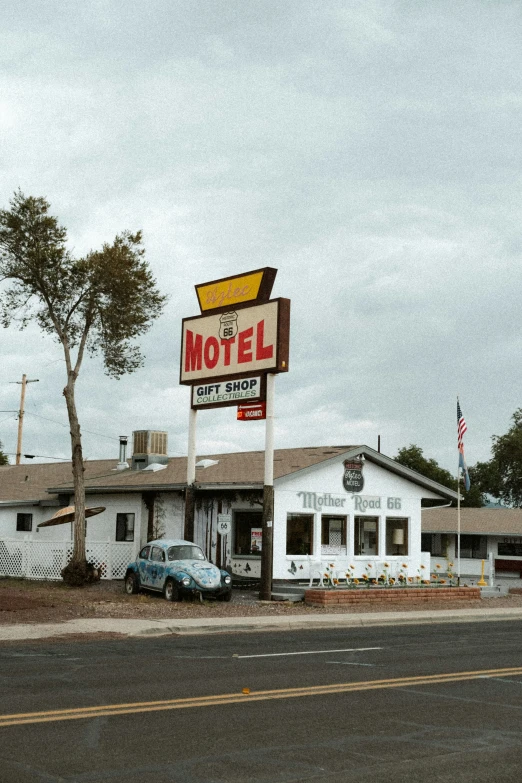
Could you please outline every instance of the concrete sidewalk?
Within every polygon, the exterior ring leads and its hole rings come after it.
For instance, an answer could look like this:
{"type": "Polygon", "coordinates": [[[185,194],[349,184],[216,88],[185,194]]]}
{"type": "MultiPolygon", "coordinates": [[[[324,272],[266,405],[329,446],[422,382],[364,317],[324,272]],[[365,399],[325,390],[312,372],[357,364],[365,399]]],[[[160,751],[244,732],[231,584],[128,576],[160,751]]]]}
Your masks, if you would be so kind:
{"type": "Polygon", "coordinates": [[[0,642],[41,639],[83,634],[120,634],[126,637],[138,637],[176,635],[191,635],[215,633],[231,633],[261,631],[281,631],[315,629],[338,629],[377,626],[501,621],[512,620],[522,620],[522,608],[474,609],[476,608],[430,611],[390,612],[314,615],[297,615],[270,617],[269,616],[171,620],[113,619],[75,619],[63,623],[45,624],[21,624],[0,626],[0,642]]]}

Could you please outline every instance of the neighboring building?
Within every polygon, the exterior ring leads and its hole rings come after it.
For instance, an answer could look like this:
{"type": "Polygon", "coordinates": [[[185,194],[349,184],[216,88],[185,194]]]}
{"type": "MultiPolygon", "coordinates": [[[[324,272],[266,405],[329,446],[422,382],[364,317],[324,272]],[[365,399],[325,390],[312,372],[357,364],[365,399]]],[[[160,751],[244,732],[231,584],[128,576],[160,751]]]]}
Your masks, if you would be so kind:
{"type": "MultiPolygon", "coordinates": [[[[481,574],[481,561],[493,559],[496,574],[504,576],[522,576],[522,509],[509,509],[497,506],[492,508],[460,508],[460,534],[461,576],[481,574]]],[[[435,570],[438,564],[444,572],[448,570],[448,562],[453,562],[456,571],[458,521],[456,508],[425,509],[422,514],[422,549],[431,553],[431,571],[435,570]]]]}
{"type": "MultiPolygon", "coordinates": [[[[387,565],[390,574],[406,565],[409,574],[416,576],[429,567],[429,558],[421,556],[421,500],[442,504],[457,497],[455,492],[415,472],[367,446],[336,446],[276,450],[274,458],[274,580],[308,580],[311,568],[332,563],[340,573],[353,566],[353,575],[360,576],[369,566],[381,571],[387,565]]],[[[125,564],[149,537],[183,537],[186,458],[167,458],[164,433],[147,433],[147,444],[136,450],[144,433],[135,433],[134,453],[129,470],[109,460],[86,462],[85,478],[87,506],[104,506],[106,511],[87,520],[87,555],[99,564],[104,576],[123,577],[125,564]]],[[[199,459],[196,474],[195,539],[216,564],[244,577],[260,577],[262,504],[264,451],[213,455],[199,459]],[[231,513],[233,530],[225,537],[217,534],[217,513],[231,513]]],[[[73,502],[71,463],[10,466],[0,468],[0,573],[6,572],[16,553],[17,568],[36,576],[57,576],[71,546],[72,524],[38,529],[38,524],[50,518],[57,509],[73,502]],[[44,551],[47,563],[35,572],[34,562],[41,561],[44,551]],[[26,562],[30,560],[32,571],[27,572],[26,562]]]]}

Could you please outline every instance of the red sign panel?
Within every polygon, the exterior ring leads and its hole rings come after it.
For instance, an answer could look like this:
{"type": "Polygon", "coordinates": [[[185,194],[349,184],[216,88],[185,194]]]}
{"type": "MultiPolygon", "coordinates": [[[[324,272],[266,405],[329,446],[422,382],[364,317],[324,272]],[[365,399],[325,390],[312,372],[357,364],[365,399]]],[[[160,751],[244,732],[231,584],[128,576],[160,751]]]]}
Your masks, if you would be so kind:
{"type": "Polygon", "coordinates": [[[239,405],[237,409],[237,420],[247,421],[250,420],[259,420],[266,419],[266,403],[264,402],[247,405],[239,405]]]}

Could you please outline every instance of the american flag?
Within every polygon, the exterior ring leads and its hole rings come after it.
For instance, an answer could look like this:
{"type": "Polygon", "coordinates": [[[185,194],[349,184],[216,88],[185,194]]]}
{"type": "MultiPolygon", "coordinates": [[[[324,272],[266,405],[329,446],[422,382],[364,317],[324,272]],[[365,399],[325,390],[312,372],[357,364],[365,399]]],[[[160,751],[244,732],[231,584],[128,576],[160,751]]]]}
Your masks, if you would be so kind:
{"type": "Polygon", "coordinates": [[[470,480],[466,462],[465,460],[464,451],[463,436],[467,430],[467,426],[461,410],[459,401],[457,398],[457,413],[458,435],[459,466],[462,470],[466,492],[470,490],[470,480]]]}
{"type": "Polygon", "coordinates": [[[459,401],[457,399],[457,411],[458,433],[458,446],[459,450],[463,450],[463,438],[464,434],[467,430],[467,426],[461,410],[459,401]]]}

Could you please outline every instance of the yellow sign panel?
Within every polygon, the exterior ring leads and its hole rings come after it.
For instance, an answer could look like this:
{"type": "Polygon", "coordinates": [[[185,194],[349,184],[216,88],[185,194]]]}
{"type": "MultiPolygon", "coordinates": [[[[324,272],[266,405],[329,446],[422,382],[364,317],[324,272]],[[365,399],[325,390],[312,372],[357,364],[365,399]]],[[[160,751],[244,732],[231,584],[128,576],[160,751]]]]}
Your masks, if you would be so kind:
{"type": "MultiPolygon", "coordinates": [[[[263,289],[267,288],[268,278],[272,278],[270,282],[273,283],[275,275],[267,274],[268,268],[266,268],[235,277],[231,277],[195,286],[201,311],[205,312],[212,309],[233,307],[238,304],[257,300],[264,292],[262,288],[263,279],[265,276],[265,283],[263,289]]],[[[268,299],[270,289],[264,298],[268,299]]]]}

